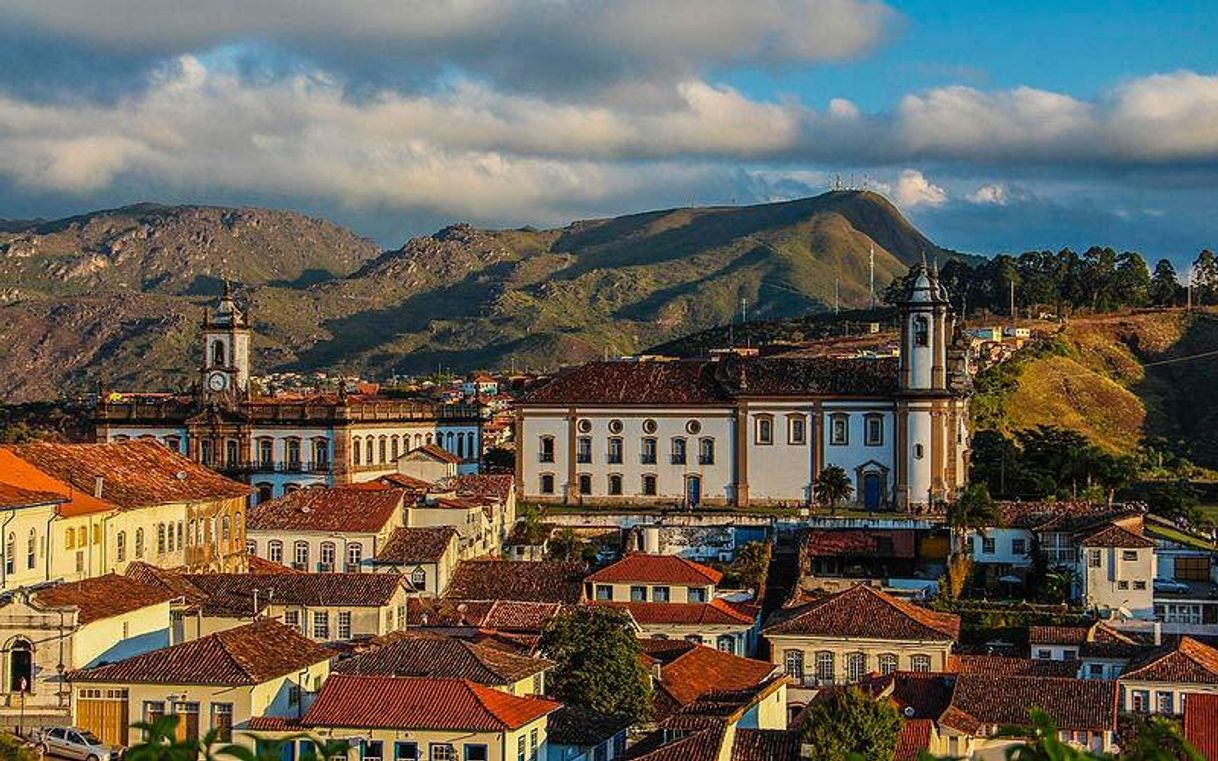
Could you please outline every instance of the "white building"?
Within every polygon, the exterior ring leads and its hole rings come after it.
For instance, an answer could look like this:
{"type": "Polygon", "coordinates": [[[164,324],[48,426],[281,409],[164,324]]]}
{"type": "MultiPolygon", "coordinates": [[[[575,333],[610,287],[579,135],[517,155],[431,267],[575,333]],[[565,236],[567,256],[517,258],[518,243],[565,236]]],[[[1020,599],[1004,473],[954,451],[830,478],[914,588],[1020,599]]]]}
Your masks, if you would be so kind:
{"type": "Polygon", "coordinates": [[[517,404],[517,491],[529,500],[568,503],[670,503],[736,505],[811,502],[815,477],[827,466],[843,467],[854,484],[854,501],[869,508],[920,509],[933,500],[952,499],[965,478],[969,382],[950,304],[935,272],[921,265],[912,272],[901,307],[901,359],[758,358],[722,354],[711,360],[645,360],[591,363],[564,373],[517,404]]]}
{"type": "Polygon", "coordinates": [[[96,424],[98,442],[155,439],[207,466],[244,479],[256,487],[262,501],[299,487],[368,481],[396,471],[395,461],[405,452],[432,443],[458,456],[460,473],[477,473],[482,450],[480,411],[475,404],[431,404],[351,393],[341,384],[337,392],[268,396],[255,393],[250,383],[252,324],[227,290],[213,316],[205,311],[202,326],[202,361],[195,393],[184,395],[100,394],[96,424]]]}

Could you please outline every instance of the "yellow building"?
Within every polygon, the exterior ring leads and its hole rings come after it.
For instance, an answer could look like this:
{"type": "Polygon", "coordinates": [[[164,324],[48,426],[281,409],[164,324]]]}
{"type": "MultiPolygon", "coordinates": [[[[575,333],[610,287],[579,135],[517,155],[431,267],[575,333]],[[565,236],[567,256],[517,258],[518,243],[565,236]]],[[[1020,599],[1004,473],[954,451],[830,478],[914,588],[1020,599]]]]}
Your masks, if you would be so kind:
{"type": "Polygon", "coordinates": [[[112,574],[78,581],[18,589],[0,604],[0,642],[3,646],[3,686],[0,690],[0,722],[13,726],[23,712],[28,725],[66,722],[69,715],[71,695],[63,681],[64,672],[153,650],[170,645],[170,591],[122,576],[112,574]]]}
{"type": "Polygon", "coordinates": [[[588,575],[585,580],[585,594],[589,600],[600,601],[674,603],[707,603],[715,597],[716,588],[723,574],[710,567],[673,555],[634,553],[626,556],[619,561],[588,575]]]}
{"type": "Polygon", "coordinates": [[[299,717],[328,675],[332,652],[276,621],[264,620],[104,665],[67,674],[73,693],[72,720],[75,725],[92,731],[107,742],[126,745],[131,739],[127,728],[134,721],[150,721],[167,714],[179,715],[178,736],[183,739],[196,739],[212,729],[218,730],[223,741],[233,740],[253,716],[299,717]]]}
{"type": "Polygon", "coordinates": [[[776,613],[762,633],[770,644],[771,659],[803,689],[791,689],[793,702],[802,703],[812,696],[809,691],[824,686],[860,682],[870,673],[888,674],[898,670],[915,672],[946,671],[951,650],[959,632],[959,618],[953,615],[934,612],[861,584],[844,591],[776,613]]]}
{"type": "Polygon", "coordinates": [[[432,527],[405,527],[396,529],[373,561],[372,570],[396,573],[406,578],[417,592],[437,596],[444,594],[459,559],[459,534],[453,526],[436,526],[432,527]]]}
{"type": "Polygon", "coordinates": [[[555,665],[548,660],[515,654],[498,647],[440,634],[402,631],[378,638],[367,653],[336,663],[334,673],[373,676],[424,676],[434,678],[466,679],[514,695],[544,695],[546,672],[555,665]]]}
{"type": "Polygon", "coordinates": [[[21,485],[7,482],[12,480],[7,461],[15,458],[0,449],[0,469],[4,474],[0,479],[0,591],[47,581],[49,577],[47,558],[47,539],[50,527],[59,506],[69,499],[54,491],[40,490],[27,482],[21,485]]]}
{"type": "MultiPolygon", "coordinates": [[[[357,745],[360,761],[420,761],[424,760],[507,761],[547,758],[547,717],[561,705],[543,698],[516,696],[466,680],[417,677],[363,676],[336,674],[330,677],[294,731],[304,730],[326,739],[346,739],[357,745]]],[[[277,725],[254,723],[254,728],[277,725]]]]}

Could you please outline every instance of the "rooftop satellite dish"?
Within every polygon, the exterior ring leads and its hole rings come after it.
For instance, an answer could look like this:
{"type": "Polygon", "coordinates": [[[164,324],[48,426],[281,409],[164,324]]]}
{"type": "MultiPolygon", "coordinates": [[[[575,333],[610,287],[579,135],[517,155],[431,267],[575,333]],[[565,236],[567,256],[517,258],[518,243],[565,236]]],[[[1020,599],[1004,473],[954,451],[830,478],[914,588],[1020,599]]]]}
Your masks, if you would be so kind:
{"type": "Polygon", "coordinates": [[[906,718],[913,718],[916,712],[913,706],[907,706],[903,709],[903,713],[906,718]]]}
{"type": "Polygon", "coordinates": [[[185,481],[187,478],[187,472],[183,470],[176,471],[175,477],[180,481],[185,481]]]}

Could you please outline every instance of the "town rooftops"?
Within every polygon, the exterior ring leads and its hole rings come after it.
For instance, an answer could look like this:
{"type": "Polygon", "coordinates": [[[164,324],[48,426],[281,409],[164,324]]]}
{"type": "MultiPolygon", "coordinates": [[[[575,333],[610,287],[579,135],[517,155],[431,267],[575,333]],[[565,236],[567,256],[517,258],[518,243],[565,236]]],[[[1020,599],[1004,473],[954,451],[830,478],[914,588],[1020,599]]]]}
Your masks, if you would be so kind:
{"type": "Polygon", "coordinates": [[[57,493],[46,491],[37,491],[8,483],[0,482],[0,509],[11,509],[38,506],[57,505],[68,502],[68,498],[57,493]]]}
{"type": "Polygon", "coordinates": [[[1191,693],[1184,702],[1184,713],[1183,730],[1185,738],[1208,761],[1218,761],[1218,731],[1214,731],[1218,724],[1218,694],[1191,693]]]}
{"type": "Polygon", "coordinates": [[[507,501],[514,487],[514,474],[468,474],[456,476],[449,483],[458,496],[469,497],[486,497],[493,498],[502,503],[507,501]]]}
{"type": "Polygon", "coordinates": [[[408,622],[410,626],[441,628],[474,628],[515,632],[539,633],[547,623],[564,609],[564,604],[557,603],[503,600],[478,600],[442,599],[412,596],[408,600],[408,622]]]}
{"type": "Polygon", "coordinates": [[[911,530],[812,530],[805,533],[801,542],[801,552],[806,558],[825,557],[856,557],[860,556],[913,559],[916,555],[915,532],[911,530]]]}
{"type": "Polygon", "coordinates": [[[397,592],[405,583],[401,575],[386,573],[297,573],[251,574],[220,573],[184,575],[185,580],[204,596],[200,604],[206,614],[252,616],[256,602],[260,609],[272,603],[280,605],[377,607],[389,604],[397,592]]]}
{"type": "Polygon", "coordinates": [[[563,745],[581,747],[593,747],[609,740],[633,724],[633,720],[627,715],[608,715],[565,704],[550,715],[547,724],[547,738],[549,742],[563,745]]]}
{"type": "Polygon", "coordinates": [[[462,460],[454,454],[434,444],[425,444],[414,448],[405,453],[402,457],[407,461],[430,460],[450,464],[459,464],[462,460]]]}
{"type": "Polygon", "coordinates": [[[627,555],[617,562],[607,566],[587,576],[586,581],[596,583],[638,583],[704,586],[719,584],[723,576],[722,572],[676,555],[664,555],[633,553],[627,555]]]}
{"type": "Polygon", "coordinates": [[[39,469],[30,462],[18,456],[17,452],[8,447],[0,447],[0,482],[18,490],[10,498],[15,501],[29,498],[16,496],[24,492],[34,492],[41,501],[31,504],[44,504],[58,501],[57,514],[68,517],[114,510],[118,507],[107,501],[92,496],[92,489],[82,490],[39,469]]]}
{"type": "Polygon", "coordinates": [[[1140,548],[1152,548],[1156,545],[1152,540],[1116,524],[1111,524],[1092,533],[1081,540],[1080,545],[1084,547],[1106,547],[1135,549],[1140,548]]]}
{"type": "Polygon", "coordinates": [[[800,757],[800,742],[797,730],[767,729],[751,729],[737,728],[730,761],[798,761],[800,757]]]}
{"type": "MultiPolygon", "coordinates": [[[[660,677],[657,685],[656,710],[659,717],[688,704],[709,693],[734,691],[758,686],[775,675],[777,667],[773,664],[732,655],[707,646],[684,642],[684,651],[673,656],[676,651],[662,646],[658,648],[660,677]]],[[[644,655],[650,658],[648,640],[643,640],[644,655]]]]}
{"type": "Polygon", "coordinates": [[[1120,675],[1121,681],[1167,682],[1189,684],[1218,684],[1218,650],[1188,636],[1183,636],[1173,644],[1164,646],[1130,662],[1120,675]]]}
{"type": "Polygon", "coordinates": [[[437,527],[401,527],[394,529],[388,541],[374,559],[374,563],[398,565],[439,562],[450,547],[451,541],[457,534],[456,528],[451,526],[437,527]]]}
{"type": "Polygon", "coordinates": [[[1057,660],[1010,657],[997,655],[976,655],[962,654],[949,657],[949,671],[960,674],[1002,675],[1021,676],[1042,676],[1074,678],[1078,675],[1079,665],[1078,660],[1057,660]]]}
{"type": "Polygon", "coordinates": [[[1104,502],[1080,500],[1062,500],[1058,501],[1008,501],[997,503],[1002,526],[1025,529],[1038,532],[1055,532],[1072,533],[1078,531],[1089,531],[1119,520],[1142,516],[1146,511],[1144,504],[1134,503],[1110,505],[1104,502]]]}
{"type": "Polygon", "coordinates": [[[454,571],[445,597],[469,600],[507,600],[574,604],[581,600],[586,567],[583,563],[560,561],[526,562],[495,560],[471,560],[461,562],[454,571]]]}
{"type": "Polygon", "coordinates": [[[1029,644],[1034,647],[1038,645],[1051,645],[1077,647],[1080,655],[1091,657],[1108,658],[1128,658],[1146,649],[1145,645],[1137,640],[1113,628],[1105,622],[1099,621],[1089,626],[1029,626],[1029,644]]]}
{"type": "Polygon", "coordinates": [[[32,600],[39,608],[77,608],[77,623],[86,624],[106,618],[123,614],[168,601],[177,595],[161,586],[146,583],[130,577],[111,573],[78,581],[66,582],[40,589],[32,595],[32,600]]]}
{"type": "Polygon", "coordinates": [[[332,652],[300,634],[296,630],[272,620],[261,621],[207,635],[203,637],[115,662],[71,673],[68,680],[75,682],[138,683],[180,685],[214,685],[235,686],[260,684],[275,678],[291,674],[329,659],[332,652]]]}
{"type": "Polygon", "coordinates": [[[738,397],[785,397],[826,395],[875,396],[893,394],[897,389],[897,364],[891,360],[847,360],[816,357],[782,358],[742,358],[730,356],[719,360],[657,360],[594,362],[570,369],[524,397],[519,403],[525,405],[573,404],[596,405],[689,405],[726,404],[738,397]]]}
{"type": "Polygon", "coordinates": [[[754,615],[719,598],[706,603],[678,603],[611,601],[591,601],[591,605],[615,607],[627,612],[634,621],[641,626],[672,625],[697,625],[718,624],[739,626],[755,624],[756,620],[754,615]]]}
{"type": "Polygon", "coordinates": [[[249,511],[247,529],[253,531],[296,531],[362,533],[378,533],[398,515],[407,492],[400,489],[375,490],[339,487],[334,488],[313,487],[297,490],[256,506],[249,511]]]}
{"type": "Polygon", "coordinates": [[[551,661],[517,655],[492,646],[435,634],[396,632],[378,639],[378,647],[356,657],[336,664],[332,671],[345,674],[385,676],[420,676],[462,679],[493,687],[509,685],[543,672],[554,666],[551,661]]]}
{"type": "Polygon", "coordinates": [[[95,496],[100,483],[100,498],[125,510],[170,503],[243,497],[253,492],[252,487],[226,478],[154,441],[134,441],[125,443],[85,444],[32,443],[11,447],[17,456],[56,479],[95,496]]]}
{"type": "Polygon", "coordinates": [[[1048,715],[1060,731],[1112,731],[1116,730],[1117,702],[1116,683],[1112,681],[1026,676],[964,674],[957,676],[949,707],[940,719],[940,724],[970,734],[986,726],[1031,726],[1030,709],[1038,708],[1048,715]]]}
{"type": "Polygon", "coordinates": [[[915,718],[902,721],[898,735],[896,747],[893,753],[893,761],[917,761],[929,748],[934,728],[934,721],[930,719],[923,719],[915,718]]]}
{"type": "Polygon", "coordinates": [[[959,636],[960,620],[958,616],[931,611],[862,584],[835,594],[791,609],[776,612],[764,630],[767,635],[784,635],[826,637],[850,637],[910,641],[955,641],[959,636]]]}
{"type": "Polygon", "coordinates": [[[301,722],[304,726],[403,730],[418,729],[477,731],[501,731],[518,729],[549,714],[560,707],[560,703],[536,697],[519,697],[466,680],[415,677],[357,676],[336,673],[329,677],[301,722]]]}

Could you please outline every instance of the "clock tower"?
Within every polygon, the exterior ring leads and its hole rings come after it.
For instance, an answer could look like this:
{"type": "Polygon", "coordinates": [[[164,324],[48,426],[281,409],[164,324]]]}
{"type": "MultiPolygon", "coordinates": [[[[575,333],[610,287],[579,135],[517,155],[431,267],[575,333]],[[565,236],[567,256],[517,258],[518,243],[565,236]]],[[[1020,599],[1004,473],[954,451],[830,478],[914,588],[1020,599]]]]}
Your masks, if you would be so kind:
{"type": "Polygon", "coordinates": [[[202,326],[203,362],[201,368],[203,393],[205,397],[240,396],[248,395],[250,374],[249,357],[251,334],[248,317],[237,308],[229,285],[226,280],[224,293],[213,315],[205,309],[202,326]]]}

